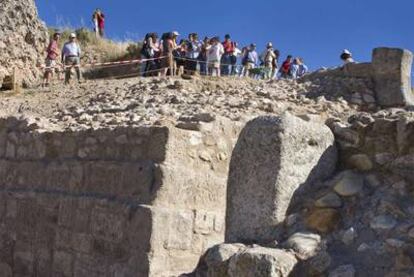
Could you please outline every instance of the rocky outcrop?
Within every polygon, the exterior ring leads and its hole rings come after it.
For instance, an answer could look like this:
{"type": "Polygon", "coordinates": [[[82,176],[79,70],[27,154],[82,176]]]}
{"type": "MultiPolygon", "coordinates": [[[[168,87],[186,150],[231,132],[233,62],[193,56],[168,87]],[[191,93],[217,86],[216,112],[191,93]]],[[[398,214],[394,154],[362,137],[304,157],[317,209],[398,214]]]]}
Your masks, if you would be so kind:
{"type": "Polygon", "coordinates": [[[304,183],[329,177],[336,166],[336,152],[333,135],[329,129],[321,123],[313,122],[308,122],[287,113],[279,117],[260,117],[249,122],[241,133],[232,155],[227,192],[226,242],[264,242],[273,240],[277,231],[277,226],[284,221],[287,210],[294,192],[304,183]]]}
{"type": "Polygon", "coordinates": [[[33,0],[22,0],[18,1],[10,0],[2,0],[0,3],[0,89],[5,77],[13,73],[14,68],[18,69],[19,74],[22,78],[24,85],[30,85],[40,76],[41,72],[37,66],[38,62],[42,61],[44,57],[44,52],[48,37],[47,30],[43,22],[38,19],[37,9],[33,0]]]}

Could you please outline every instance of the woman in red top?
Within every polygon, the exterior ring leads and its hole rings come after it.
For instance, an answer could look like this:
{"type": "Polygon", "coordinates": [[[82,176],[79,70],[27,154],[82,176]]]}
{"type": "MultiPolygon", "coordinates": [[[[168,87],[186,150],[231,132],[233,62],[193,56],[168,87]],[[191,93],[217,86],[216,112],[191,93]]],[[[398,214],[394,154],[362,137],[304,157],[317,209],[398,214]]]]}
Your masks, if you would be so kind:
{"type": "Polygon", "coordinates": [[[290,54],[283,63],[280,71],[281,73],[281,78],[285,78],[286,79],[290,77],[290,71],[292,63],[292,57],[290,54]]]}

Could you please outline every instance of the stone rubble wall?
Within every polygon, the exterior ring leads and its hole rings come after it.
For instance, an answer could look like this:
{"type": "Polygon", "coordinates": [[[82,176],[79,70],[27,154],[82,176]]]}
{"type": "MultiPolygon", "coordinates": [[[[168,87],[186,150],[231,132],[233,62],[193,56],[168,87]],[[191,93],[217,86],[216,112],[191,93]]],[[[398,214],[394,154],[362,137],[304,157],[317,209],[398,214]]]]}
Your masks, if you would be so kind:
{"type": "Polygon", "coordinates": [[[43,131],[23,120],[9,118],[0,121],[0,246],[0,269],[16,276],[169,276],[192,271],[195,267],[200,256],[210,246],[224,241],[224,222],[227,170],[232,147],[238,134],[238,127],[225,120],[202,124],[202,131],[190,131],[178,129],[171,125],[79,131],[43,131]]]}
{"type": "Polygon", "coordinates": [[[43,72],[37,66],[38,63],[43,62],[44,58],[44,52],[47,46],[48,34],[47,29],[44,23],[38,19],[37,9],[33,0],[2,0],[0,3],[0,88],[1,88],[5,77],[11,75],[14,68],[17,68],[22,79],[24,85],[28,86],[34,83],[43,72]]]}
{"type": "Polygon", "coordinates": [[[414,105],[414,96],[411,86],[411,70],[413,58],[413,54],[407,50],[395,48],[384,48],[374,48],[371,63],[357,63],[347,64],[341,67],[325,70],[320,70],[305,76],[301,81],[304,82],[309,81],[315,84],[316,88],[308,92],[308,97],[318,97],[322,95],[330,100],[333,100],[341,97],[353,104],[361,106],[367,110],[374,110],[378,107],[401,107],[414,105]],[[318,90],[322,87],[323,91],[318,90]]]}
{"type": "Polygon", "coordinates": [[[396,109],[388,111],[381,111],[375,114],[360,113],[353,116],[346,123],[332,121],[328,123],[335,135],[340,150],[341,164],[342,168],[351,168],[363,171],[367,171],[374,170],[391,172],[414,182],[414,143],[413,139],[414,133],[414,113],[396,109]]]}

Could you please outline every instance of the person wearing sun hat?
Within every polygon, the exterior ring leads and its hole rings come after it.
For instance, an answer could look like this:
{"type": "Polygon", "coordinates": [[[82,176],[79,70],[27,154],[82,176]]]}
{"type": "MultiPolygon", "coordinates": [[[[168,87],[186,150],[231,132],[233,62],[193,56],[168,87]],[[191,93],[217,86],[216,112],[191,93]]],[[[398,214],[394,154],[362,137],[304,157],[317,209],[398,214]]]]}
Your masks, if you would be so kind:
{"type": "Polygon", "coordinates": [[[65,43],[62,52],[62,62],[65,66],[66,68],[65,79],[65,84],[69,84],[69,83],[71,76],[72,67],[75,67],[75,69],[77,76],[78,82],[80,82],[81,75],[80,70],[80,60],[81,50],[79,45],[77,41],[76,40],[76,35],[75,33],[71,33],[69,37],[69,41],[65,43]]]}
{"type": "Polygon", "coordinates": [[[352,54],[349,50],[345,49],[344,49],[340,57],[344,64],[353,63],[355,63],[354,59],[352,58],[352,54]]]}

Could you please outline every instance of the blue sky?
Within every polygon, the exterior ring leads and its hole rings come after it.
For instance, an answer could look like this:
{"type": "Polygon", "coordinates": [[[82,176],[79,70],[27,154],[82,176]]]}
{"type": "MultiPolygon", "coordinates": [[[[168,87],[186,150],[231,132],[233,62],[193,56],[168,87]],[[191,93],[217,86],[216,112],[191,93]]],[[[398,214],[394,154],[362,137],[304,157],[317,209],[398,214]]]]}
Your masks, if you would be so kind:
{"type": "Polygon", "coordinates": [[[90,17],[93,10],[99,6],[107,16],[106,28],[108,37],[120,40],[142,38],[146,32],[164,32],[177,29],[183,35],[196,31],[202,36],[219,35],[222,39],[225,33],[230,33],[236,41],[243,45],[254,41],[261,50],[267,42],[271,41],[281,52],[283,58],[288,54],[303,57],[310,68],[314,69],[324,66],[328,67],[340,64],[339,55],[343,48],[350,49],[357,61],[370,61],[373,47],[381,46],[400,47],[414,50],[414,0],[282,0],[219,0],[197,1],[184,0],[178,1],[163,0],[153,1],[121,0],[35,0],[41,18],[49,25],[69,25],[75,27],[82,25],[91,27],[90,17]]]}

